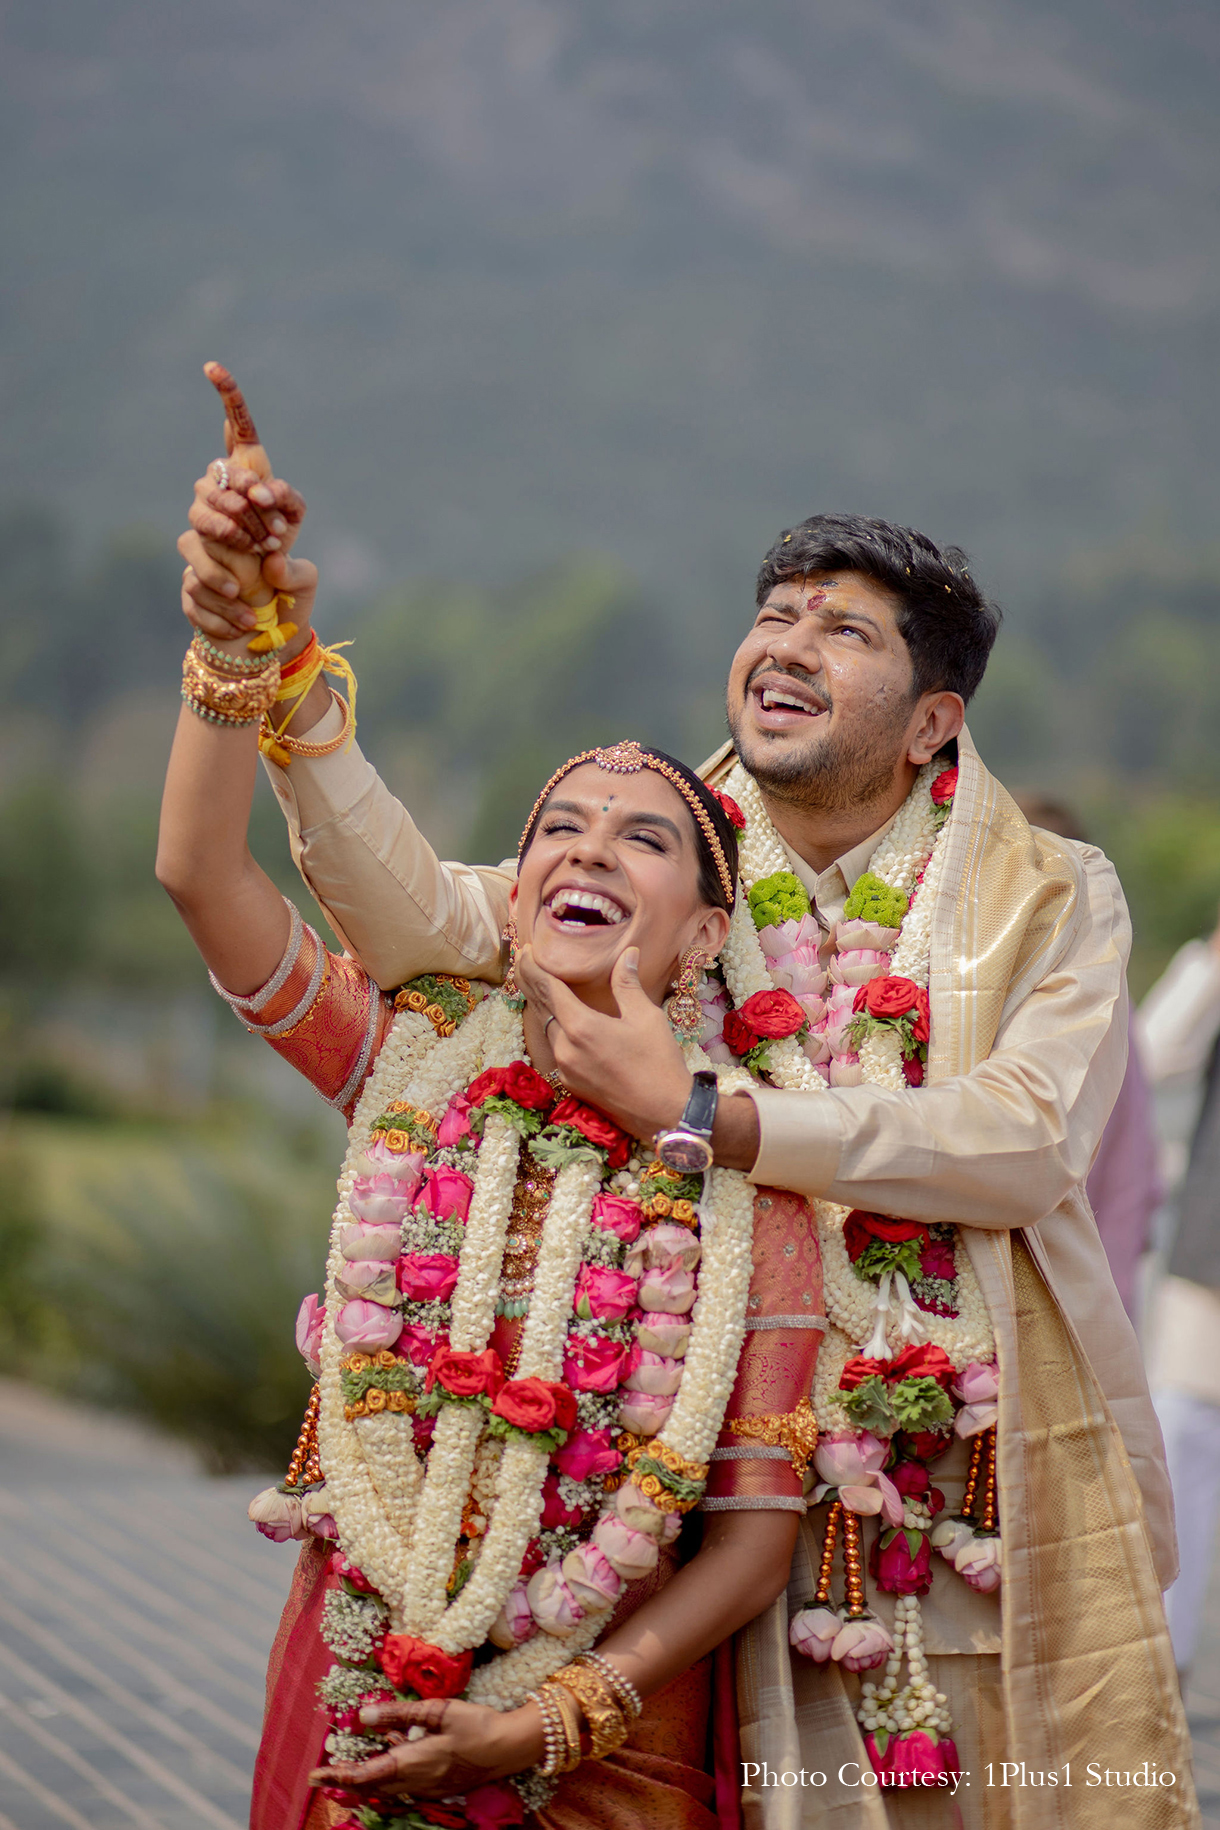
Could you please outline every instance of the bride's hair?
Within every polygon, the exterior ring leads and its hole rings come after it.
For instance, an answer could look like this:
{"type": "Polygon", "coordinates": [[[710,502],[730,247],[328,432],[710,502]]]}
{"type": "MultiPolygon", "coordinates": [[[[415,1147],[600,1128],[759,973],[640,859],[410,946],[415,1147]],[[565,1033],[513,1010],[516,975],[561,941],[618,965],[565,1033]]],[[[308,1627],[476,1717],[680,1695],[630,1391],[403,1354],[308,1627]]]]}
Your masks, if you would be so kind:
{"type": "MultiPolygon", "coordinates": [[[[738,867],[738,834],[716,793],[689,767],[669,754],[651,746],[637,746],[643,755],[665,766],[656,773],[679,775],[708,817],[722,852],[730,883],[736,883],[738,867]]],[[[732,902],[722,877],[718,860],[700,820],[694,817],[692,809],[691,826],[695,839],[699,873],[699,894],[705,903],[731,912],[732,902]]],[[[549,797],[549,792],[534,808],[523,834],[519,850],[519,859],[525,855],[534,837],[538,820],[549,797]]],[[[586,753],[590,761],[594,761],[594,753],[586,753]]],[[[573,766],[582,759],[573,759],[573,766]]]]}

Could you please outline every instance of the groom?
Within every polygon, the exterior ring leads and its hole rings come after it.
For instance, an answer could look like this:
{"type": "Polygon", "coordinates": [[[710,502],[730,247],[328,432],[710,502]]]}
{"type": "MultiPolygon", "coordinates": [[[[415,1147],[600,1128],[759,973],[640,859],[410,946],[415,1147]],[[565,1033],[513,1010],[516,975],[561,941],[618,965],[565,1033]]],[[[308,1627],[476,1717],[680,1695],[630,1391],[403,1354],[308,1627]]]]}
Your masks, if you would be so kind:
{"type": "MultiPolygon", "coordinates": [[[[730,665],[728,711],[732,740],[703,770],[718,783],[738,756],[752,777],[782,856],[808,893],[828,960],[849,891],[879,852],[923,765],[948,751],[959,772],[929,936],[931,1032],[925,1086],[834,1083],[820,1092],[761,1086],[721,1101],[712,1140],[717,1160],[770,1184],[873,1213],[960,1226],[995,1332],[1000,1372],[997,1462],[1004,1554],[1002,1599],[938,1582],[925,1606],[931,1674],[963,1729],[958,1742],[973,1785],[955,1800],[966,1825],[1109,1826],[1118,1803],[1111,1790],[1080,1787],[1086,1764],[1124,1776],[1147,1760],[1174,1780],[1154,1791],[1123,1788],[1120,1820],[1138,1826],[1197,1824],[1184,1728],[1159,1591],[1174,1575],[1175,1549],[1163,1454],[1133,1334],[1110,1277],[1082,1187],[1125,1066],[1128,920],[1113,867],[1096,851],[1030,828],[971,746],[963,708],[981,680],[998,622],[959,554],[906,529],[854,516],[813,516],[777,539],[759,571],[756,618],[730,665]],[[1005,1761],[1060,1776],[1058,1789],[987,1788],[1005,1761]]],[[[355,748],[269,770],[302,874],[342,936],[385,988],[425,971],[498,978],[512,869],[442,864],[355,748]]],[[[740,1670],[743,1756],[760,1772],[812,1765],[830,1774],[825,1788],[801,1796],[746,1792],[748,1823],[833,1824],[855,1830],[905,1824],[905,1804],[858,1783],[868,1768],[852,1712],[854,1692],[839,1667],[789,1659],[783,1604],[748,1630],[740,1670]]],[[[518,971],[557,1018],[549,1033],[564,1081],[645,1139],[678,1121],[691,1084],[663,1017],[621,972],[618,1018],[579,1007],[523,956],[518,971]]],[[[187,615],[216,635],[233,633],[224,557],[239,546],[261,548],[269,582],[294,592],[302,642],[313,603],[313,569],[286,556],[303,511],[292,492],[239,475],[197,485],[184,591],[187,615]]],[[[343,730],[339,709],[315,686],[294,715],[294,731],[323,746],[343,730]]],[[[809,1599],[817,1573],[804,1537],[789,1590],[794,1607],[809,1599]]],[[[965,1474],[936,1471],[952,1512],[965,1474]]]]}

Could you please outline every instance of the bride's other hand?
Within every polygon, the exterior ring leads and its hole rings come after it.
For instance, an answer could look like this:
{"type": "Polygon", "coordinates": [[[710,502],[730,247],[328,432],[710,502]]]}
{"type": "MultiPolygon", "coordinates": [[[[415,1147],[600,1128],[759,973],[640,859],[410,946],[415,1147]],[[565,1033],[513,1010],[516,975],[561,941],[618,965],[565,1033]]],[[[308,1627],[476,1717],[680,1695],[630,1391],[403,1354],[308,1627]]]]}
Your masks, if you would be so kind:
{"type": "MultiPolygon", "coordinates": [[[[222,563],[214,558],[211,549],[192,535],[181,536],[178,550],[188,561],[182,580],[182,610],[188,621],[199,631],[217,641],[232,640],[248,633],[255,625],[253,613],[237,599],[235,581],[222,563]]],[[[291,595],[296,600],[291,615],[298,631],[281,652],[281,660],[289,660],[308,643],[318,580],[317,568],[310,562],[277,552],[263,561],[262,577],[271,589],[291,595]]]]}
{"type": "Polygon", "coordinates": [[[396,1702],[366,1706],[360,1713],[361,1727],[391,1736],[391,1749],[366,1761],[314,1769],[309,1783],[393,1795],[444,1797],[463,1793],[536,1764],[543,1756],[544,1738],[540,1713],[533,1703],[506,1713],[454,1699],[440,1709],[438,1699],[422,1702],[396,1702]],[[427,1724],[440,1714],[440,1730],[408,1742],[403,1732],[412,1725],[427,1724]]]}

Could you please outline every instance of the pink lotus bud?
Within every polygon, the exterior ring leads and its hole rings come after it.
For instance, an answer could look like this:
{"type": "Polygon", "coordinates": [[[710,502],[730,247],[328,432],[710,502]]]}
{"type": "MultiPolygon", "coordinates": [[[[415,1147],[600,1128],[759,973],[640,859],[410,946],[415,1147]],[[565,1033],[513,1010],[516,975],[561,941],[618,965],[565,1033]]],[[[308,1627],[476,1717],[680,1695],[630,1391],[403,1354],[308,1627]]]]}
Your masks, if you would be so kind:
{"type": "Polygon", "coordinates": [[[866,1431],[858,1436],[822,1438],[815,1452],[814,1465],[820,1481],[814,1497],[819,1501],[830,1487],[837,1488],[840,1499],[848,1510],[864,1516],[882,1513],[891,1525],[902,1525],[903,1499],[883,1469],[888,1455],[888,1446],[866,1431]]]}
{"type": "Polygon", "coordinates": [[[811,1029],[801,1046],[806,1058],[812,1065],[820,1067],[829,1063],[831,1056],[831,1048],[824,1029],[820,1032],[811,1029]]]}
{"type": "Polygon", "coordinates": [[[301,1507],[303,1524],[317,1537],[337,1541],[339,1535],[336,1523],[330,1512],[326,1486],[309,1491],[303,1497],[301,1507]]]}
{"type": "Polygon", "coordinates": [[[579,1545],[564,1558],[562,1565],[563,1578],[584,1613],[595,1613],[613,1606],[622,1592],[624,1581],[607,1559],[606,1555],[594,1542],[579,1545]]]}
{"type": "Polygon", "coordinates": [[[974,1542],[974,1533],[972,1525],[962,1518],[950,1516],[939,1520],[930,1531],[930,1542],[948,1561],[955,1564],[958,1553],[974,1542]]]}
{"type": "Polygon", "coordinates": [[[473,1183],[470,1177],[456,1169],[428,1166],[425,1170],[418,1203],[433,1218],[466,1221],[473,1191],[473,1183]]]}
{"type": "Polygon", "coordinates": [[[593,1541],[616,1571],[627,1582],[635,1581],[648,1574],[656,1565],[658,1558],[658,1544],[656,1539],[642,1532],[631,1529],[618,1516],[608,1515],[599,1520],[594,1530],[593,1541]]]}
{"type": "Polygon", "coordinates": [[[610,1507],[619,1520],[631,1530],[644,1533],[658,1541],[662,1540],[667,1515],[632,1481],[628,1479],[612,1496],[610,1507]]]}
{"type": "Polygon", "coordinates": [[[813,914],[807,914],[796,920],[791,919],[775,924],[769,924],[759,931],[759,942],[768,961],[776,959],[799,948],[811,946],[816,951],[821,941],[821,929],[813,914]]]}
{"type": "Polygon", "coordinates": [[[976,1536],[971,1544],[963,1546],[954,1557],[954,1566],[970,1587],[980,1592],[990,1592],[999,1587],[1001,1579],[1001,1539],[997,1536],[976,1536]]]}
{"type": "Polygon", "coordinates": [[[637,1300],[641,1309],[675,1314],[686,1313],[693,1305],[697,1294],[693,1274],[678,1263],[664,1270],[649,1268],[640,1281],[637,1300]]]}
{"type": "Polygon", "coordinates": [[[882,1664],[894,1649],[893,1639],[881,1622],[872,1615],[846,1619],[831,1648],[831,1657],[852,1672],[870,1670],[882,1664]]]}
{"type": "Polygon", "coordinates": [[[719,1065],[738,1065],[737,1058],[722,1038],[703,1042],[704,1052],[712,1063],[719,1065]]]}
{"type": "Polygon", "coordinates": [[[826,1014],[827,1008],[825,1000],[821,995],[810,993],[797,993],[797,999],[805,1011],[808,1021],[811,1026],[822,1021],[826,1014]]]}
{"type": "Polygon", "coordinates": [[[665,1397],[675,1396],[681,1383],[683,1372],[682,1362],[642,1349],[637,1341],[632,1347],[625,1366],[622,1383],[627,1390],[665,1397]]]}
{"type": "Polygon", "coordinates": [[[627,1272],[589,1263],[582,1263],[577,1275],[573,1298],[574,1313],[582,1319],[622,1320],[630,1313],[636,1298],[636,1279],[627,1272]]]}
{"type": "Polygon", "coordinates": [[[836,954],[830,965],[830,977],[832,982],[849,987],[857,987],[889,973],[892,955],[873,949],[854,949],[836,954]]]}
{"type": "Polygon", "coordinates": [[[691,1332],[690,1316],[669,1315],[661,1311],[649,1311],[636,1323],[635,1338],[642,1349],[680,1360],[686,1354],[691,1332]]]}
{"type": "Polygon", "coordinates": [[[964,1439],[974,1436],[995,1425],[998,1419],[998,1404],[992,1403],[965,1405],[959,1410],[954,1420],[954,1431],[957,1436],[964,1439]]]}
{"type": "Polygon", "coordinates": [[[401,1230],[398,1224],[374,1224],[360,1222],[342,1227],[340,1234],[340,1246],[343,1257],[350,1262],[375,1259],[392,1262],[398,1258],[402,1243],[401,1230]]]}
{"type": "Polygon", "coordinates": [[[833,939],[839,952],[869,949],[888,951],[892,949],[900,937],[901,930],[883,926],[877,923],[858,919],[838,922],[833,939]]]}
{"type": "Polygon", "coordinates": [[[414,1365],[426,1365],[440,1345],[448,1345],[448,1335],[443,1331],[435,1331],[417,1323],[411,1323],[404,1326],[396,1344],[396,1351],[414,1365]]]}
{"type": "Polygon", "coordinates": [[[458,1093],[450,1103],[441,1119],[437,1132],[437,1143],[439,1148],[451,1148],[469,1135],[471,1128],[469,1122],[470,1103],[464,1094],[458,1093]]]}
{"type": "Polygon", "coordinates": [[[398,1293],[394,1267],[382,1260],[361,1260],[345,1265],[343,1275],[335,1280],[338,1294],[350,1299],[363,1298],[384,1305],[392,1305],[397,1302],[398,1293]]]}
{"type": "Polygon", "coordinates": [[[673,1409],[674,1398],[633,1391],[623,1400],[619,1410],[620,1427],[646,1437],[656,1435],[663,1427],[673,1409]]]}
{"type": "Polygon", "coordinates": [[[319,1303],[318,1295],[312,1294],[303,1299],[298,1312],[295,1330],[296,1345],[314,1379],[320,1376],[320,1357],[326,1314],[325,1307],[319,1303]]]}
{"type": "Polygon", "coordinates": [[[698,1263],[701,1255],[701,1245],[698,1237],[691,1229],[676,1222],[663,1222],[650,1228],[644,1238],[647,1250],[646,1265],[650,1268],[665,1268],[676,1262],[691,1271],[698,1263]]]}
{"type": "Polygon", "coordinates": [[[275,1542],[285,1542],[291,1539],[301,1540],[309,1534],[303,1520],[301,1501],[295,1496],[284,1494],[273,1486],[259,1493],[249,1504],[248,1517],[263,1535],[275,1542]]]}
{"type": "Polygon", "coordinates": [[[410,1212],[414,1193],[401,1192],[407,1186],[388,1177],[356,1178],[347,1204],[355,1218],[372,1223],[400,1226],[404,1217],[410,1212]]]}
{"type": "Polygon", "coordinates": [[[371,1351],[393,1347],[402,1332],[402,1317],[398,1311],[364,1299],[347,1302],[340,1311],[335,1324],[335,1332],[344,1345],[352,1349],[371,1351]]]}
{"type": "Polygon", "coordinates": [[[833,1056],[828,1067],[831,1088],[852,1087],[863,1084],[863,1072],[858,1055],[833,1056]]]}
{"type": "Polygon", "coordinates": [[[688,1228],[676,1222],[663,1222],[652,1227],[640,1237],[626,1257],[624,1271],[638,1279],[646,1269],[664,1270],[673,1264],[679,1264],[692,1271],[702,1255],[699,1237],[688,1228]]]}
{"type": "Polygon", "coordinates": [[[618,1386],[627,1357],[628,1350],[612,1339],[571,1334],[567,1337],[563,1367],[563,1380],[573,1391],[613,1392],[618,1386]]]}
{"type": "Polygon", "coordinates": [[[998,1396],[998,1366],[993,1362],[988,1363],[972,1362],[958,1373],[950,1390],[966,1404],[975,1404],[995,1400],[998,1396]]]}
{"type": "Polygon", "coordinates": [[[489,1637],[494,1644],[504,1650],[508,1650],[534,1636],[538,1630],[529,1603],[526,1585],[520,1582],[509,1592],[502,1609],[489,1631],[489,1637]]]}
{"type": "Polygon", "coordinates": [[[447,1302],[452,1295],[458,1279],[459,1263],[458,1257],[443,1253],[413,1253],[405,1254],[400,1260],[397,1269],[397,1283],[403,1294],[410,1301],[425,1303],[436,1302],[447,1302]]]}
{"type": "Polygon", "coordinates": [[[355,1162],[356,1177],[374,1179],[389,1177],[401,1185],[392,1192],[413,1194],[418,1187],[425,1159],[423,1153],[416,1151],[393,1152],[386,1143],[383,1136],[379,1134],[370,1140],[361,1156],[355,1162]]]}
{"type": "Polygon", "coordinates": [[[829,988],[826,998],[828,1023],[847,1021],[854,1013],[855,989],[844,984],[835,984],[829,988]]]}
{"type": "Polygon", "coordinates": [[[842,1627],[842,1620],[838,1612],[820,1604],[800,1610],[791,1620],[789,1630],[789,1642],[796,1650],[818,1663],[829,1661],[833,1644],[842,1627]]]}
{"type": "Polygon", "coordinates": [[[560,1572],[559,1565],[554,1564],[537,1571],[528,1584],[527,1591],[528,1602],[537,1625],[544,1631],[558,1637],[567,1637],[583,1617],[583,1612],[560,1572]]]}
{"type": "Polygon", "coordinates": [[[593,1200],[590,1218],[592,1225],[630,1244],[638,1237],[641,1224],[641,1208],[637,1202],[626,1197],[600,1193],[593,1200]]]}
{"type": "Polygon", "coordinates": [[[616,1471],[622,1462],[622,1454],[613,1444],[614,1432],[608,1429],[592,1431],[582,1429],[571,1433],[566,1443],[551,1456],[552,1463],[559,1471],[578,1483],[588,1480],[594,1475],[616,1471]]]}

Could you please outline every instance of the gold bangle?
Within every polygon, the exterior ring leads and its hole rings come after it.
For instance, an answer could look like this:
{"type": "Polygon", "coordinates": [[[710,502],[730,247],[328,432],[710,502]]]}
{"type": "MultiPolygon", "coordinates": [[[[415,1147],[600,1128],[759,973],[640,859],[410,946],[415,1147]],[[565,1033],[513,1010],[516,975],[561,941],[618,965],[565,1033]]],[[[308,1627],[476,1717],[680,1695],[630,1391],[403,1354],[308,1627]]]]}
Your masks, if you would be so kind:
{"type": "Polygon", "coordinates": [[[342,707],[344,715],[343,727],[337,737],[322,743],[314,743],[288,735],[286,731],[278,731],[268,722],[263,735],[268,741],[267,752],[277,761],[272,745],[287,753],[289,757],[298,756],[309,759],[324,757],[334,753],[347,744],[354,729],[350,705],[334,688],[330,688],[332,699],[342,707]]]}
{"type": "Polygon", "coordinates": [[[273,655],[268,664],[255,674],[241,673],[234,675],[221,672],[192,644],[184,655],[182,694],[185,703],[198,715],[212,722],[240,725],[258,722],[273,703],[279,680],[279,663],[273,655]]]}
{"type": "Polygon", "coordinates": [[[614,1751],[628,1738],[629,1726],[623,1709],[605,1677],[594,1668],[571,1663],[553,1675],[552,1682],[564,1686],[576,1698],[587,1724],[591,1740],[590,1757],[599,1759],[614,1751]]]}
{"type": "Polygon", "coordinates": [[[572,1771],[579,1765],[583,1755],[581,1744],[582,1713],[576,1697],[566,1688],[550,1678],[542,1687],[541,1694],[550,1700],[558,1713],[562,1726],[564,1746],[557,1772],[564,1773],[572,1771]]]}

